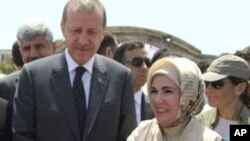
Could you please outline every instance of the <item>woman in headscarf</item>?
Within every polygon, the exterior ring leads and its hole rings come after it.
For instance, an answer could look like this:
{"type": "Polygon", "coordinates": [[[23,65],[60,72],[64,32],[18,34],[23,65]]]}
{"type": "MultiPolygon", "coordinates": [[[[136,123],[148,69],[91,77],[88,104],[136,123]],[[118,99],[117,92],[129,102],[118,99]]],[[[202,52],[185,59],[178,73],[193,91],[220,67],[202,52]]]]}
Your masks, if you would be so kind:
{"type": "Polygon", "coordinates": [[[214,60],[208,68],[206,73],[203,76],[206,83],[206,94],[208,98],[208,102],[211,107],[214,107],[209,110],[198,115],[197,117],[201,120],[203,124],[219,133],[224,139],[229,139],[230,135],[230,131],[229,129],[230,125],[239,124],[250,124],[250,112],[249,105],[250,101],[249,90],[248,91],[249,86],[248,81],[250,74],[250,69],[248,63],[243,59],[237,56],[233,55],[224,55],[214,60]]]}
{"type": "Polygon", "coordinates": [[[155,62],[151,67],[148,74],[147,82],[148,96],[150,100],[152,109],[156,118],[149,120],[141,122],[137,128],[130,135],[127,140],[130,141],[217,141],[221,139],[221,136],[215,132],[204,126],[196,119],[195,120],[194,115],[198,114],[202,109],[204,102],[203,96],[205,88],[201,73],[199,69],[195,63],[185,58],[176,57],[174,58],[163,58],[155,62]]]}

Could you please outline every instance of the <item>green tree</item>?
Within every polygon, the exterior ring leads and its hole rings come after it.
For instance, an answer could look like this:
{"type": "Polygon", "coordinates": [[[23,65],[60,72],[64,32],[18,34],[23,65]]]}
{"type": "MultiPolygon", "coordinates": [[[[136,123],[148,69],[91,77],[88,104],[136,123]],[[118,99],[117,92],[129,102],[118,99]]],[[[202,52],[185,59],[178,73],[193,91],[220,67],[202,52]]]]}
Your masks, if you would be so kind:
{"type": "Polygon", "coordinates": [[[8,59],[8,60],[1,62],[0,63],[0,72],[6,74],[8,74],[14,71],[15,71],[14,65],[13,64],[11,60],[12,59],[8,59]]]}

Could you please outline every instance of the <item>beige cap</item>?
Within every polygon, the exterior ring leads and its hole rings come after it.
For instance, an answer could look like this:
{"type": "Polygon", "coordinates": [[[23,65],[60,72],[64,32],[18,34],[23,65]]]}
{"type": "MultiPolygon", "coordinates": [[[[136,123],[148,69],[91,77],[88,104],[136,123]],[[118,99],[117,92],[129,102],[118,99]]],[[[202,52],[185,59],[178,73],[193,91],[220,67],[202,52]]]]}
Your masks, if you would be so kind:
{"type": "Polygon", "coordinates": [[[208,68],[206,73],[203,74],[203,77],[205,81],[213,82],[214,81],[220,80],[229,76],[232,76],[246,80],[248,80],[250,75],[250,69],[248,63],[243,59],[237,56],[233,55],[225,55],[216,59],[212,62],[208,68]]]}

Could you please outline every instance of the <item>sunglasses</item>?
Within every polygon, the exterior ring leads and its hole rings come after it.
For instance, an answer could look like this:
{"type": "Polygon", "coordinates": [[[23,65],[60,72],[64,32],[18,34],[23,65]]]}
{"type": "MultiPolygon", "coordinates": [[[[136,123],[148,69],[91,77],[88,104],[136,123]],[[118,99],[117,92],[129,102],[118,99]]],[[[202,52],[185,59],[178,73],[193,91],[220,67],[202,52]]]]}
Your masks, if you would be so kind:
{"type": "Polygon", "coordinates": [[[136,67],[140,67],[143,63],[144,61],[145,63],[147,66],[148,67],[152,66],[151,65],[151,62],[149,58],[143,57],[135,57],[130,61],[126,61],[123,63],[131,63],[132,65],[136,67]]]}
{"type": "Polygon", "coordinates": [[[223,88],[225,84],[222,80],[217,80],[219,81],[209,82],[205,81],[205,84],[207,88],[209,85],[210,83],[211,85],[214,89],[222,89],[223,88]]]}

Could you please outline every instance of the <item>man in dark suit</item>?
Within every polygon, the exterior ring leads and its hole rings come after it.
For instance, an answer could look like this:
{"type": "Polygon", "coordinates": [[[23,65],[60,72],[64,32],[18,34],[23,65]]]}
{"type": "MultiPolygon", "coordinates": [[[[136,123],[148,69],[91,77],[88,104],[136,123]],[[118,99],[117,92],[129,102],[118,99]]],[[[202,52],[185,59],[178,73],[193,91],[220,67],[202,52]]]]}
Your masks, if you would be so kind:
{"type": "Polygon", "coordinates": [[[133,98],[133,92],[131,82],[131,74],[127,68],[106,57],[95,54],[104,36],[106,24],[106,16],[104,8],[100,2],[96,0],[69,0],[64,9],[61,24],[62,33],[65,38],[67,48],[64,52],[42,59],[32,62],[24,66],[19,81],[14,102],[13,125],[13,140],[16,141],[125,141],[127,137],[136,126],[133,98]],[[83,74],[78,73],[82,70],[86,70],[83,74]]]}
{"type": "Polygon", "coordinates": [[[148,70],[151,64],[148,55],[147,51],[143,43],[138,41],[130,41],[128,42],[122,43],[119,48],[115,51],[114,59],[127,67],[131,70],[132,74],[132,78],[134,94],[135,109],[136,113],[137,125],[140,121],[153,118],[154,116],[153,112],[152,112],[148,97],[142,90],[142,88],[146,81],[147,77],[148,70]]]}
{"type": "Polygon", "coordinates": [[[5,140],[0,140],[3,141],[12,141],[12,132],[11,128],[12,124],[11,120],[12,118],[12,110],[13,100],[20,73],[19,68],[20,70],[23,64],[24,63],[28,63],[34,60],[48,56],[54,53],[56,48],[55,44],[53,41],[53,36],[50,28],[45,20],[38,18],[27,19],[23,24],[22,23],[18,29],[17,34],[17,41],[13,43],[12,50],[13,61],[16,67],[17,71],[5,76],[4,78],[0,79],[0,97],[8,101],[8,107],[10,107],[10,112],[8,112],[6,120],[6,124],[3,136],[5,136],[5,140]]]}
{"type": "Polygon", "coordinates": [[[8,102],[0,97],[0,137],[2,137],[4,130],[6,117],[7,109],[7,104],[8,102]]]}

